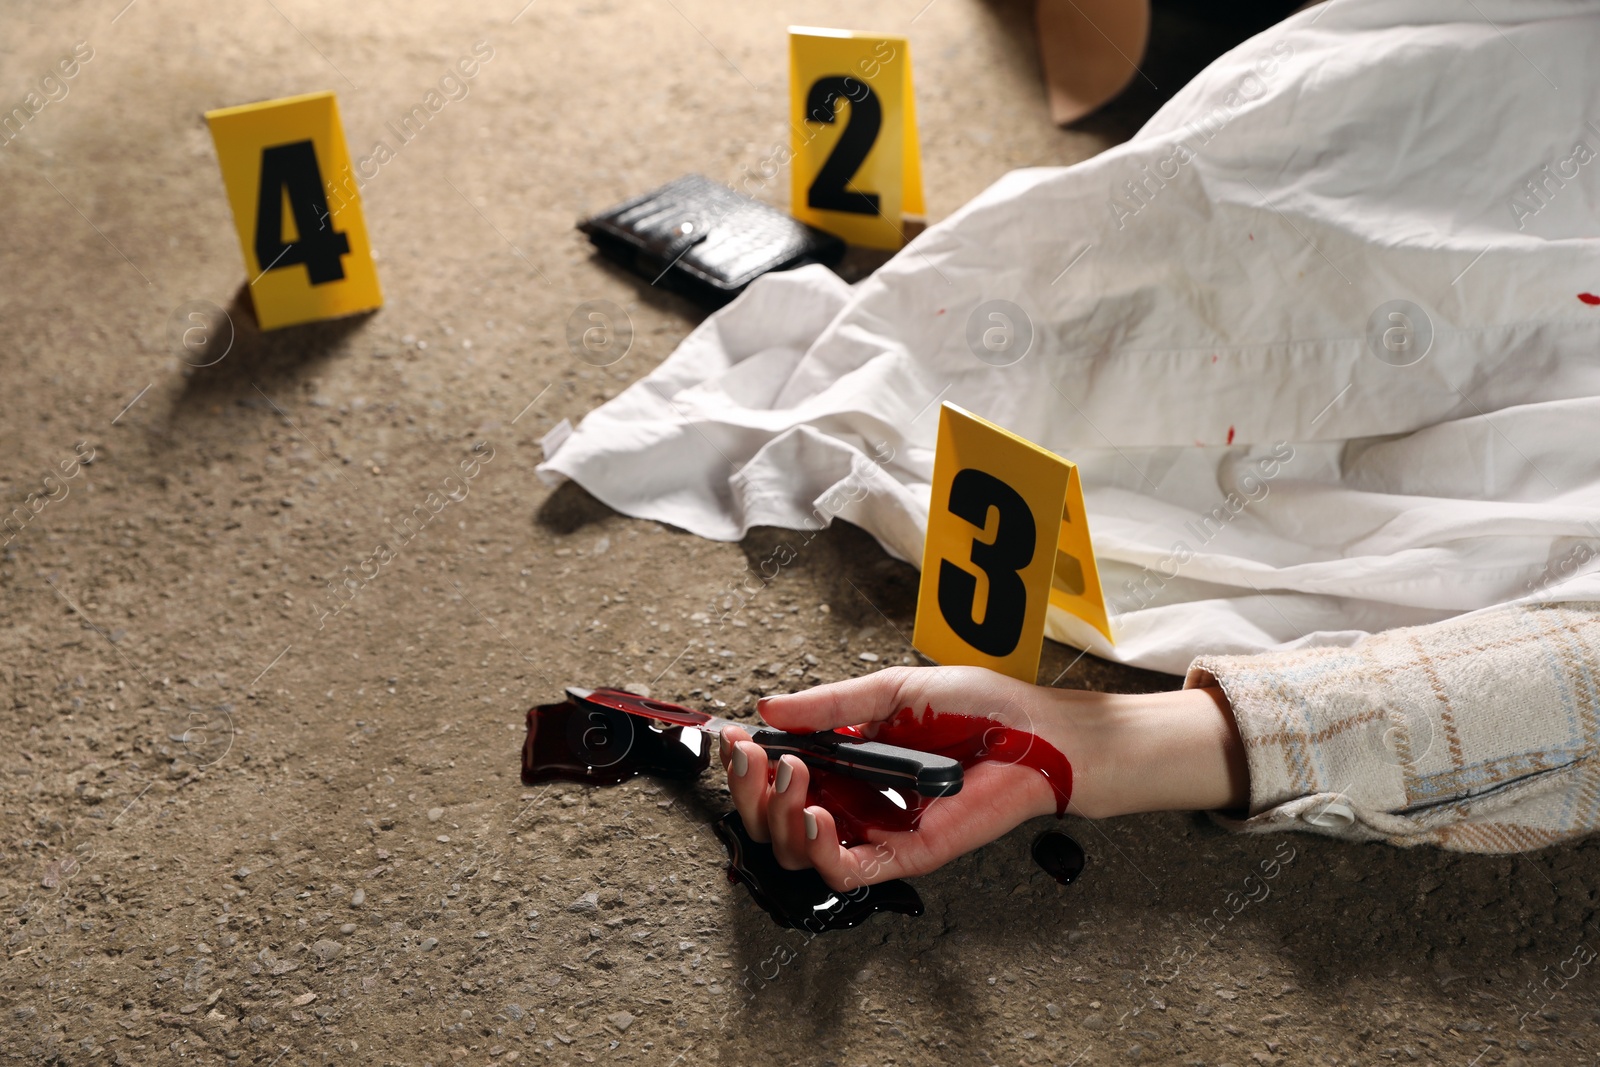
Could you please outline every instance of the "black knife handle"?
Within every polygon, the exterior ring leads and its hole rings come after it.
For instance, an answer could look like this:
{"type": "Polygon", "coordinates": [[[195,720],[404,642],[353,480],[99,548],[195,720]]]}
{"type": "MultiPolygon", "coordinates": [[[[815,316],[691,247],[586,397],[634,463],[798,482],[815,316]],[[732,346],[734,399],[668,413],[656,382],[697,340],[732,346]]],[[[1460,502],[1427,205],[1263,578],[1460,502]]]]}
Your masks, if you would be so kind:
{"type": "Polygon", "coordinates": [[[775,759],[787,754],[796,756],[811,767],[819,767],[876,784],[910,790],[926,797],[954,796],[962,788],[963,770],[959,762],[949,757],[881,743],[831,731],[806,734],[792,734],[768,728],[752,730],[752,739],[775,759]]]}

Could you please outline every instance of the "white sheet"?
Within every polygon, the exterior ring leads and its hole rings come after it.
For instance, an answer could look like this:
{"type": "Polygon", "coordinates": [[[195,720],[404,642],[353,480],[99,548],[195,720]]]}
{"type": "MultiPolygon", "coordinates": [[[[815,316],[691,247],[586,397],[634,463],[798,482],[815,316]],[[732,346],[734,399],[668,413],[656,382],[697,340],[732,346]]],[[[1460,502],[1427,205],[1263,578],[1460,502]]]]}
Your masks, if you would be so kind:
{"type": "Polygon", "coordinates": [[[613,508],[728,541],[755,525],[806,528],[819,501],[866,529],[897,557],[920,562],[939,398],[951,400],[1079,463],[1117,643],[1052,610],[1048,634],[1111,659],[1181,673],[1195,654],[1351,642],[1364,632],[1434,620],[1514,600],[1600,599],[1600,310],[1578,296],[1600,291],[1600,4],[1535,0],[1336,0],[1303,12],[1214,62],[1128,142],[1074,167],[1011,172],[854,289],[821,267],[769,276],[695,330],[657,370],[588,416],[540,469],[571,476],[613,508]],[[1008,367],[989,366],[968,348],[967,319],[981,302],[999,298],[1023,307],[1035,333],[1028,355],[1008,367]],[[1373,312],[1398,299],[1421,307],[1434,332],[1428,355],[1407,367],[1378,359],[1366,336],[1373,312]]]}

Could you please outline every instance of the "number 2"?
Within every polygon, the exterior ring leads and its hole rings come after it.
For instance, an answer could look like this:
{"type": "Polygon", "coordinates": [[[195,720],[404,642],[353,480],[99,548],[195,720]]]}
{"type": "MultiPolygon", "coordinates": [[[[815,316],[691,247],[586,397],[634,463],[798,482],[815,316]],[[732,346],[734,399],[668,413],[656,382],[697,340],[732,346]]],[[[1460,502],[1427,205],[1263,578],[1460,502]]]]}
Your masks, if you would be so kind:
{"type": "Polygon", "coordinates": [[[1014,488],[992,475],[974,468],[963,468],[952,478],[948,512],[983,530],[991,507],[999,513],[993,541],[987,543],[973,539],[969,561],[987,576],[989,588],[981,623],[976,621],[977,577],[948,559],[941,559],[937,595],[940,612],[954,633],[973,648],[986,655],[1002,659],[1016,649],[1021,637],[1027,606],[1027,590],[1019,572],[1030,564],[1035,554],[1037,536],[1034,516],[1025,499],[1014,488]]]}
{"type": "Polygon", "coordinates": [[[265,148],[262,155],[254,251],[262,273],[301,264],[306,266],[312,286],[345,279],[341,257],[351,251],[347,235],[332,228],[327,200],[312,140],[306,140],[265,148]],[[292,212],[297,236],[294,242],[283,242],[283,202],[286,194],[292,212]]]}
{"type": "Polygon", "coordinates": [[[836,103],[841,97],[851,102],[850,117],[833,150],[808,188],[807,203],[811,208],[869,215],[879,214],[879,196],[874,193],[851,192],[847,186],[869,154],[882,126],[882,107],[877,97],[865,83],[848,76],[830,75],[814,81],[807,95],[806,114],[808,121],[831,124],[836,121],[836,103]]]}

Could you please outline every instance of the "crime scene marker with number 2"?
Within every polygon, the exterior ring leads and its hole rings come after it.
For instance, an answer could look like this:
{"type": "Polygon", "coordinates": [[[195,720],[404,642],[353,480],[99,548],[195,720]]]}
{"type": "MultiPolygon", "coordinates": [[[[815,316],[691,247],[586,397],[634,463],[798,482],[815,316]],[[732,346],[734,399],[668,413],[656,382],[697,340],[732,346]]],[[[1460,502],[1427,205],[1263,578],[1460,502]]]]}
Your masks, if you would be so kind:
{"type": "Polygon", "coordinates": [[[791,212],[796,219],[863,247],[897,250],[905,243],[905,222],[925,213],[909,44],[907,39],[809,27],[790,27],[791,212]]]}

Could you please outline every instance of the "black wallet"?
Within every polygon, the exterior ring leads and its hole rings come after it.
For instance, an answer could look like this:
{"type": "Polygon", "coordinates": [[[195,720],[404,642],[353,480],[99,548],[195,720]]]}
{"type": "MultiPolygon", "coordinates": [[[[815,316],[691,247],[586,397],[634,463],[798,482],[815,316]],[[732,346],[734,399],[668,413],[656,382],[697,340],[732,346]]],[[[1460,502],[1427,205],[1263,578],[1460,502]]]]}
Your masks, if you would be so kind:
{"type": "Polygon", "coordinates": [[[700,175],[693,173],[580,222],[578,227],[602,253],[651,281],[713,306],[724,305],[761,274],[815,262],[831,266],[845,253],[845,242],[700,175]]]}

